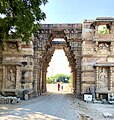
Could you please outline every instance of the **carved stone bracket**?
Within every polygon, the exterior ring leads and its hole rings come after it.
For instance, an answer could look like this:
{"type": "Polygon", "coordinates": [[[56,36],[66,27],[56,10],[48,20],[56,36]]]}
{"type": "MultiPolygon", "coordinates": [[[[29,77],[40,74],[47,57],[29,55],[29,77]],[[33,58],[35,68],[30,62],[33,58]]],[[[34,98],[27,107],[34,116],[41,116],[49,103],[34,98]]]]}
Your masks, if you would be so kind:
{"type": "Polygon", "coordinates": [[[110,44],[111,46],[110,42],[97,42],[99,41],[95,42],[95,46],[94,50],[96,51],[101,50],[110,51],[110,44]]]}
{"type": "Polygon", "coordinates": [[[21,41],[19,40],[6,40],[8,41],[4,40],[3,45],[3,50],[7,51],[8,50],[16,50],[20,51],[21,49],[21,41]]]}

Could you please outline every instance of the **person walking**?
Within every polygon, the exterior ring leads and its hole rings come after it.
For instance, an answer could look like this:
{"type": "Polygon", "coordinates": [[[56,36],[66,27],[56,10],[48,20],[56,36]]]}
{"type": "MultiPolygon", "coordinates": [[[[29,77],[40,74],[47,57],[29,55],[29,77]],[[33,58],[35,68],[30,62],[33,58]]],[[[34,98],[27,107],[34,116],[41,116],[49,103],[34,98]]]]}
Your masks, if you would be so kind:
{"type": "Polygon", "coordinates": [[[63,92],[63,81],[61,84],[61,89],[63,92]]]}
{"type": "Polygon", "coordinates": [[[58,83],[58,91],[60,91],[60,83],[58,83]]]}
{"type": "Polygon", "coordinates": [[[63,90],[63,84],[61,87],[61,90],[63,90]]]}

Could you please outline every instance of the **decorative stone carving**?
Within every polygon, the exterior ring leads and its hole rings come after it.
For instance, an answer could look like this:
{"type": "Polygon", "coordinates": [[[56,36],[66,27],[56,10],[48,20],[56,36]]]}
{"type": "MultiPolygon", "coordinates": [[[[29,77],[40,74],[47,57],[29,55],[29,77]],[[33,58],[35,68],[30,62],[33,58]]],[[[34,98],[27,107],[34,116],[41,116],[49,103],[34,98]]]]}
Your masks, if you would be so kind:
{"type": "Polygon", "coordinates": [[[16,85],[16,68],[12,66],[8,66],[7,68],[6,77],[6,88],[9,89],[15,89],[16,85]]]}
{"type": "Polygon", "coordinates": [[[106,43],[100,43],[98,46],[99,50],[109,50],[109,45],[106,43]]]}
{"type": "Polygon", "coordinates": [[[8,41],[4,41],[3,44],[3,50],[5,51],[9,50],[12,51],[16,51],[14,50],[19,51],[21,50],[21,42],[18,40],[10,40],[8,41]]]}
{"type": "Polygon", "coordinates": [[[98,90],[108,90],[108,79],[109,81],[108,77],[109,79],[109,75],[108,72],[109,74],[109,69],[104,67],[100,67],[99,69],[98,78],[98,90]]]}
{"type": "Polygon", "coordinates": [[[18,46],[14,43],[7,43],[7,48],[10,49],[16,49],[17,47],[18,46]]]}
{"type": "Polygon", "coordinates": [[[110,44],[106,42],[96,42],[95,47],[95,51],[101,50],[110,51],[110,44]]]}

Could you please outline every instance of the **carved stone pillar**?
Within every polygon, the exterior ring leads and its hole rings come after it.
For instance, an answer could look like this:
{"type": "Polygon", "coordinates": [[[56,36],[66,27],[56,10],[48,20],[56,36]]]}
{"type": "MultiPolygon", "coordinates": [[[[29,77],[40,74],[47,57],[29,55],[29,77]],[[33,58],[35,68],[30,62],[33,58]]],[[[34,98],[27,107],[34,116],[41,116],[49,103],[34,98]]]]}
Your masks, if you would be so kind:
{"type": "Polygon", "coordinates": [[[20,67],[18,66],[16,66],[16,89],[20,89],[21,88],[20,79],[21,75],[20,77],[20,67]]]}
{"type": "Polygon", "coordinates": [[[74,92],[75,84],[74,79],[73,75],[74,77],[73,72],[72,70],[71,72],[71,81],[72,79],[71,83],[72,81],[71,85],[71,89],[74,94],[74,92]]]}
{"type": "Polygon", "coordinates": [[[6,88],[5,87],[5,66],[3,66],[3,82],[2,89],[6,88]]]}
{"type": "MultiPolygon", "coordinates": [[[[96,86],[96,91],[98,90],[98,83],[99,77],[98,79],[99,73],[99,67],[96,67],[96,81],[95,88],[96,86]]],[[[96,93],[96,98],[99,98],[99,94],[97,94],[97,92],[96,93]]]]}
{"type": "Polygon", "coordinates": [[[95,85],[96,89],[97,91],[98,89],[98,83],[99,77],[98,79],[99,73],[99,67],[96,67],[96,87],[95,85]]]}
{"type": "Polygon", "coordinates": [[[72,71],[72,83],[73,89],[73,93],[76,94],[76,76],[74,71],[72,69],[71,73],[72,71]]]}
{"type": "Polygon", "coordinates": [[[46,69],[45,67],[44,76],[44,92],[46,92],[47,91],[46,86],[46,69]]]}
{"type": "Polygon", "coordinates": [[[37,77],[37,87],[38,95],[42,94],[41,93],[41,86],[40,88],[41,84],[41,69],[40,64],[38,64],[37,77]]]}
{"type": "Polygon", "coordinates": [[[33,92],[34,90],[34,95],[37,96],[38,96],[37,91],[38,93],[37,88],[37,66],[34,66],[34,88],[33,92]]]}
{"type": "Polygon", "coordinates": [[[110,74],[110,78],[109,83],[110,81],[109,86],[109,90],[112,91],[112,79],[113,81],[112,76],[112,72],[113,68],[111,67],[110,66],[110,71],[109,76],[110,74]]]}
{"type": "Polygon", "coordinates": [[[46,92],[46,72],[45,67],[42,72],[42,91],[43,93],[46,92]]]}

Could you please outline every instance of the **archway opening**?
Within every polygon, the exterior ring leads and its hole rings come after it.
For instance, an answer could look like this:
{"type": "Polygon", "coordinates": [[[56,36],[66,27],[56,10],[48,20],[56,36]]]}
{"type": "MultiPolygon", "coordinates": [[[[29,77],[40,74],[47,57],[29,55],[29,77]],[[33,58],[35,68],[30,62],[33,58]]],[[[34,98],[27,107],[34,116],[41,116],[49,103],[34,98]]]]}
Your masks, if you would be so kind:
{"type": "Polygon", "coordinates": [[[46,79],[47,87],[47,91],[52,92],[72,92],[72,87],[73,85],[72,80],[71,67],[69,63],[68,59],[64,50],[63,44],[64,45],[66,45],[66,41],[63,39],[53,39],[51,43],[54,48],[54,52],[51,59],[49,63],[49,65],[47,69],[47,75],[46,79]],[[58,84],[60,84],[60,89],[58,89],[58,84]]]}

